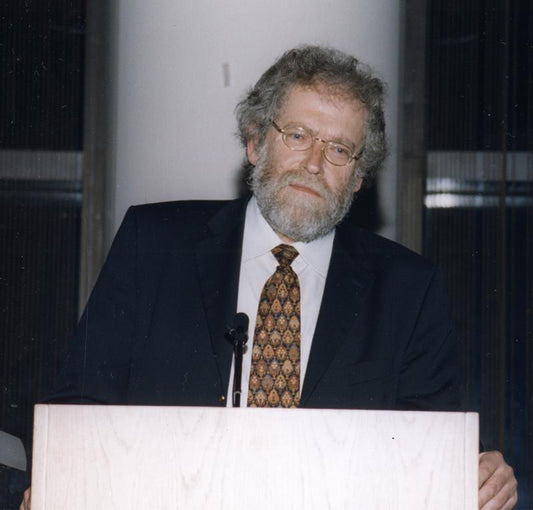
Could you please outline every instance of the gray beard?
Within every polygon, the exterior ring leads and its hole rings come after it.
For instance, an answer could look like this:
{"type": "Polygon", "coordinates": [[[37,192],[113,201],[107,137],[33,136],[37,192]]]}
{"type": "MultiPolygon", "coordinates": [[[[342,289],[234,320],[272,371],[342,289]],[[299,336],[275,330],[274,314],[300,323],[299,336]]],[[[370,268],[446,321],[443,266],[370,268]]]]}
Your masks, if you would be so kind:
{"type": "Polygon", "coordinates": [[[295,242],[309,242],[328,234],[345,217],[354,199],[354,190],[358,175],[354,170],[344,189],[338,192],[332,191],[318,176],[311,176],[304,170],[290,170],[276,176],[266,149],[263,150],[257,164],[252,171],[250,178],[250,185],[263,216],[274,231],[285,236],[295,242]],[[312,197],[293,200],[282,191],[288,184],[298,184],[307,186],[319,192],[322,198],[316,200],[312,197]]]}

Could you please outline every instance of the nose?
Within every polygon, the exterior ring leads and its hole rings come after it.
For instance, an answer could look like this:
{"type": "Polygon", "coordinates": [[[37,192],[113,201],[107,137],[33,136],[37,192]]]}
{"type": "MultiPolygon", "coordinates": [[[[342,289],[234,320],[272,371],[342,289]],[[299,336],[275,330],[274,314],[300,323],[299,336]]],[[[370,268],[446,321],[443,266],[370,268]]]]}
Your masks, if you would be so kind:
{"type": "Polygon", "coordinates": [[[312,174],[319,174],[322,170],[322,166],[324,161],[323,148],[323,142],[316,138],[311,148],[306,151],[306,159],[304,163],[304,166],[307,171],[312,174]]]}

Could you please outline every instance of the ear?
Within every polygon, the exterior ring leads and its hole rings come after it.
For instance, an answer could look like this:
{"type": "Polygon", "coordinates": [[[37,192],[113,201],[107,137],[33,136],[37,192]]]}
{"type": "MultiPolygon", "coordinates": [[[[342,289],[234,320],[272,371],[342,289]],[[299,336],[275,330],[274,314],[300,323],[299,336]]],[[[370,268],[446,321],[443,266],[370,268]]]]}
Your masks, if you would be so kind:
{"type": "Polygon", "coordinates": [[[364,178],[362,176],[358,176],[355,183],[354,189],[354,193],[356,193],[361,189],[364,178]]]}
{"type": "Polygon", "coordinates": [[[251,165],[255,166],[259,159],[259,150],[257,140],[257,138],[249,138],[247,142],[246,151],[248,160],[251,165]]]}

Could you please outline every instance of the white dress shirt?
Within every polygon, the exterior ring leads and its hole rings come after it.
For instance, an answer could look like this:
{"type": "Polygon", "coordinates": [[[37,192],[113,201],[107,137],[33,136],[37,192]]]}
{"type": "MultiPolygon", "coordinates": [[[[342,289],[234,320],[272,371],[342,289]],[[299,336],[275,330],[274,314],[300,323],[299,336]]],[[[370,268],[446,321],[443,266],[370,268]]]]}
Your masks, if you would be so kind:
{"type": "MultiPolygon", "coordinates": [[[[260,213],[255,197],[251,198],[246,211],[238,294],[237,312],[242,312],[248,315],[250,321],[248,333],[249,337],[243,360],[241,406],[246,407],[254,332],[259,300],[263,287],[267,280],[274,272],[278,263],[271,251],[275,246],[283,243],[260,213]]],[[[300,392],[302,387],[320,307],[332,250],[334,230],[325,236],[309,243],[297,242],[293,244],[299,254],[291,265],[299,278],[301,301],[301,363],[300,392]]],[[[233,361],[231,369],[227,398],[228,406],[232,407],[232,396],[234,365],[233,361]]]]}

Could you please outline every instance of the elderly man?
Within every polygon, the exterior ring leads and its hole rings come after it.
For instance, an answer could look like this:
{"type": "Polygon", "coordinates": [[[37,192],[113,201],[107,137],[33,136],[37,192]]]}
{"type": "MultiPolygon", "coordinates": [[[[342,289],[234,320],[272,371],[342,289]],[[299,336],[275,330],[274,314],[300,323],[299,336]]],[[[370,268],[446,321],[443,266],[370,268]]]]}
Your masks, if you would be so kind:
{"type": "MultiPolygon", "coordinates": [[[[234,368],[231,346],[223,336],[237,311],[250,316],[250,346],[244,354],[243,389],[247,406],[451,410],[459,407],[458,374],[455,339],[440,274],[427,260],[396,244],[343,222],[357,190],[380,166],[385,156],[382,83],[354,58],[336,50],[307,46],[287,51],[259,80],[237,107],[240,136],[252,169],[250,177],[251,197],[230,202],[198,201],[135,206],[128,211],[85,311],[52,400],[88,403],[229,406],[234,368]]],[[[480,508],[512,508],[516,501],[516,482],[512,471],[497,451],[480,455],[480,508]]]]}

